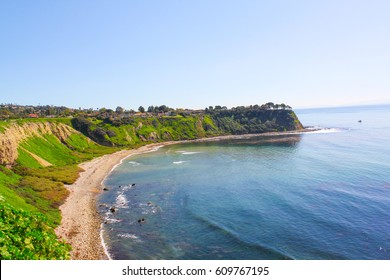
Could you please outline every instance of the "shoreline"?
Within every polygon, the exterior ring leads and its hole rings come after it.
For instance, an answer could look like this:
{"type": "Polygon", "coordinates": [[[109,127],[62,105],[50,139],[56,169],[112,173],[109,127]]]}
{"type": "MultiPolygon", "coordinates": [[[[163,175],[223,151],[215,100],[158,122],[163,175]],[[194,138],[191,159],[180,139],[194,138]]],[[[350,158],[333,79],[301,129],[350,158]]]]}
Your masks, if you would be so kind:
{"type": "Polygon", "coordinates": [[[74,184],[66,186],[70,193],[64,204],[59,207],[62,217],[61,223],[55,230],[58,237],[64,239],[72,245],[71,260],[108,260],[110,259],[104,243],[102,229],[102,218],[98,212],[97,205],[97,196],[103,192],[104,182],[111,172],[126,159],[132,156],[155,151],[162,147],[170,145],[188,143],[217,142],[217,141],[233,139],[247,139],[260,136],[283,136],[296,135],[313,130],[304,129],[302,130],[283,132],[272,132],[259,134],[231,135],[220,136],[190,140],[170,141],[165,142],[148,144],[139,148],[130,150],[123,150],[96,158],[90,161],[78,164],[84,171],[80,172],[80,176],[74,184]]]}
{"type": "Polygon", "coordinates": [[[97,209],[97,196],[103,192],[104,182],[107,176],[125,159],[131,156],[154,151],[159,147],[175,143],[170,142],[166,143],[157,143],[151,144],[132,150],[123,150],[96,158],[90,161],[78,164],[84,171],[81,172],[79,177],[74,184],[66,186],[70,193],[64,204],[59,207],[62,217],[61,224],[54,230],[58,237],[66,240],[72,246],[71,257],[72,260],[106,260],[110,259],[102,243],[101,229],[102,219],[97,209]]]}

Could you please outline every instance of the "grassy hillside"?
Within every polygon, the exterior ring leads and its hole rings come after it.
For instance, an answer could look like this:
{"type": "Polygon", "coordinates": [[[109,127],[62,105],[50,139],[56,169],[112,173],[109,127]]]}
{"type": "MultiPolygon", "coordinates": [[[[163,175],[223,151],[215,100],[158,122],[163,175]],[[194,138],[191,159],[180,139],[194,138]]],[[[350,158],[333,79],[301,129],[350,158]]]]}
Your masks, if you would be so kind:
{"type": "Polygon", "coordinates": [[[109,117],[100,119],[79,117],[72,119],[72,126],[86,136],[103,145],[108,146],[136,147],[147,143],[168,141],[173,140],[185,140],[222,135],[237,134],[248,134],[281,131],[289,131],[303,128],[294,112],[290,110],[267,110],[255,108],[250,108],[240,107],[229,110],[217,110],[203,114],[189,115],[181,114],[174,116],[167,116],[145,115],[142,117],[120,118],[115,119],[109,117]]]}
{"type": "MultiPolygon", "coordinates": [[[[28,193],[35,194],[33,190],[29,189],[23,190],[27,193],[21,195],[20,191],[24,189],[20,183],[24,178],[0,165],[0,260],[35,259],[68,259],[69,255],[70,247],[62,241],[58,239],[54,232],[53,225],[54,221],[61,219],[57,210],[52,212],[46,209],[39,209],[33,205],[29,199],[28,193]],[[45,216],[42,212],[46,212],[45,216]]],[[[40,204],[49,203],[42,200],[36,202],[40,204]]]]}
{"type": "Polygon", "coordinates": [[[92,119],[88,119],[81,117],[76,118],[72,120],[73,127],[78,130],[86,136],[103,145],[110,146],[120,146],[135,147],[143,145],[147,143],[175,140],[195,139],[196,138],[219,135],[219,131],[211,129],[207,131],[203,128],[204,118],[201,116],[189,116],[185,117],[181,116],[170,117],[166,116],[161,117],[153,116],[144,118],[138,117],[115,120],[109,118],[102,120],[92,119]]]}
{"type": "Polygon", "coordinates": [[[76,164],[107,153],[115,152],[115,148],[104,147],[92,141],[66,124],[71,124],[69,119],[61,120],[59,119],[49,123],[45,120],[21,121],[9,123],[1,123],[0,142],[7,144],[1,147],[2,162],[7,162],[8,168],[0,164],[0,259],[68,259],[70,247],[58,239],[54,233],[54,229],[61,221],[59,207],[64,201],[68,195],[68,191],[63,184],[72,184],[78,177],[81,170],[76,164]]]}
{"type": "Polygon", "coordinates": [[[22,177],[18,175],[9,170],[2,166],[0,166],[0,201],[2,205],[6,203],[16,208],[20,209],[24,209],[28,211],[36,211],[37,209],[30,204],[26,203],[25,199],[24,199],[17,195],[15,191],[9,186],[16,186],[19,182],[22,177]]]}

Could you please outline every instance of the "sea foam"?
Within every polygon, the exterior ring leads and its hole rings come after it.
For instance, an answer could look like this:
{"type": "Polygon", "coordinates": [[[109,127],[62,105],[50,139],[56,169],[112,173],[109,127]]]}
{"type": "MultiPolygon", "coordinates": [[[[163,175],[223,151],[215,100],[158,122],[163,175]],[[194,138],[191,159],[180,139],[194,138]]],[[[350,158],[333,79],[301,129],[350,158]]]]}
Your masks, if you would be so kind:
{"type": "Polygon", "coordinates": [[[340,132],[343,130],[336,128],[310,128],[314,131],[309,131],[304,133],[307,134],[317,134],[334,133],[340,132]]]}
{"type": "Polygon", "coordinates": [[[118,195],[116,199],[116,207],[119,208],[129,208],[128,203],[128,201],[126,197],[123,193],[122,193],[118,195]]]}
{"type": "Polygon", "coordinates": [[[127,239],[131,239],[135,241],[141,242],[140,238],[134,234],[126,233],[121,233],[117,235],[118,237],[127,239]]]}
{"type": "Polygon", "coordinates": [[[179,153],[183,155],[187,155],[198,154],[202,152],[196,152],[182,151],[178,151],[175,153],[179,153]]]}
{"type": "Polygon", "coordinates": [[[138,166],[142,164],[135,161],[129,161],[128,163],[134,166],[138,166]]]}

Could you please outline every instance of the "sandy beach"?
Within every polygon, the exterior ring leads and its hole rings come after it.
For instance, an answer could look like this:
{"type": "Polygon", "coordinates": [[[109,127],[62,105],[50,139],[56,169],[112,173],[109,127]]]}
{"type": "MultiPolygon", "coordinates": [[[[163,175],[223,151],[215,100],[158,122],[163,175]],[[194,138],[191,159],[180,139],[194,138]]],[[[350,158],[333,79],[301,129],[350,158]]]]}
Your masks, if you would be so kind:
{"type": "Polygon", "coordinates": [[[83,163],[79,165],[84,171],[80,173],[80,177],[74,184],[66,186],[70,193],[66,201],[60,208],[62,215],[62,221],[60,226],[55,229],[57,236],[66,240],[72,246],[71,257],[74,260],[104,260],[109,258],[105,252],[100,235],[102,220],[97,210],[97,197],[103,190],[103,182],[106,177],[121,160],[130,156],[153,151],[158,147],[189,142],[219,141],[229,139],[243,139],[258,136],[297,135],[307,130],[300,131],[269,133],[250,135],[236,135],[222,136],[185,141],[174,141],[150,144],[133,150],[124,150],[97,158],[91,161],[83,163]]]}

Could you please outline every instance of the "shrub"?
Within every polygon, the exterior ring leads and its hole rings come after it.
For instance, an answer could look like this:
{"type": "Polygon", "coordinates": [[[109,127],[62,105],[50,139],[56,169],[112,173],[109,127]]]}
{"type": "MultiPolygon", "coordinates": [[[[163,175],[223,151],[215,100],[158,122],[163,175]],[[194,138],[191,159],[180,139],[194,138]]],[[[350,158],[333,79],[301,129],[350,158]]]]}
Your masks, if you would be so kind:
{"type": "Polygon", "coordinates": [[[34,169],[30,169],[23,174],[24,175],[28,175],[53,180],[51,181],[61,182],[65,184],[72,184],[77,180],[79,176],[79,172],[83,170],[76,165],[70,165],[68,166],[52,166],[44,168],[34,169]]]}
{"type": "Polygon", "coordinates": [[[47,220],[42,214],[18,210],[8,205],[0,204],[0,260],[34,260],[69,259],[70,246],[63,241],[58,239],[52,228],[47,225],[47,220]]]}

